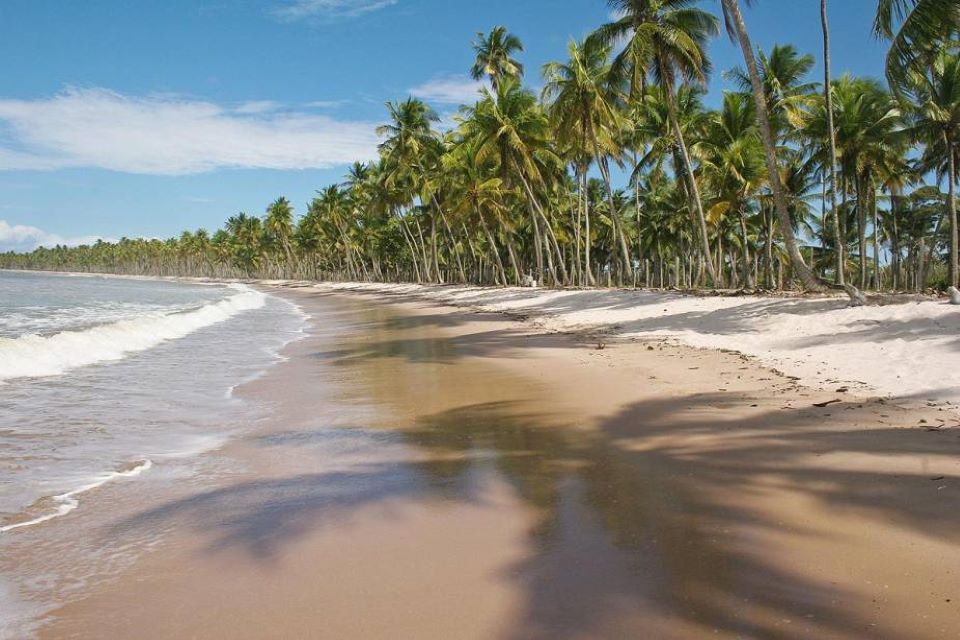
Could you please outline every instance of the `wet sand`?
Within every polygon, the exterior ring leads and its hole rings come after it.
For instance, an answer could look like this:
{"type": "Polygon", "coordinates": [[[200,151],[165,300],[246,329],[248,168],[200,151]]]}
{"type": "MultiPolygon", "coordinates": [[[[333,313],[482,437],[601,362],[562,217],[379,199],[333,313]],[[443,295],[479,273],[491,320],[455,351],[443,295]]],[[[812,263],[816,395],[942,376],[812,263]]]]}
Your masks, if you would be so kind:
{"type": "Polygon", "coordinates": [[[960,417],[938,407],[908,410],[846,393],[813,391],[733,354],[638,342],[605,342],[602,337],[537,333],[532,327],[500,316],[307,290],[280,290],[314,317],[306,338],[287,347],[285,360],[237,393],[270,406],[270,415],[219,451],[229,472],[112,518],[101,535],[119,538],[145,528],[166,531],[164,539],[129,567],[57,611],[40,636],[47,638],[717,638],[956,638],[960,623],[960,417]]]}

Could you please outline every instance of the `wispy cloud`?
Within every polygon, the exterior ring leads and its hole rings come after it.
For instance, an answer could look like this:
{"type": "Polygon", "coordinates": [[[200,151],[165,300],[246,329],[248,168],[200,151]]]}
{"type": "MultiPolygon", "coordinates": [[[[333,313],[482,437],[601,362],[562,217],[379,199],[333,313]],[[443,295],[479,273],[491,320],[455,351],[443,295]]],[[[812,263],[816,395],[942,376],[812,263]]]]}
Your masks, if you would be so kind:
{"type": "Polygon", "coordinates": [[[430,102],[441,104],[471,104],[477,101],[479,97],[479,92],[485,83],[472,80],[469,76],[457,75],[436,77],[420,85],[409,89],[409,93],[414,96],[430,102]]]}
{"type": "Polygon", "coordinates": [[[397,4],[398,0],[288,0],[273,10],[274,15],[284,21],[295,21],[307,19],[322,20],[332,20],[357,17],[366,14],[397,4]]]}
{"type": "Polygon", "coordinates": [[[271,112],[280,109],[282,105],[276,102],[267,100],[262,100],[258,101],[252,101],[244,103],[235,109],[235,112],[239,114],[259,114],[271,112]]]}
{"type": "Polygon", "coordinates": [[[324,109],[331,109],[340,107],[349,103],[349,100],[325,100],[321,101],[317,101],[307,102],[305,106],[313,108],[324,109]]]}
{"type": "Polygon", "coordinates": [[[29,251],[41,246],[52,247],[57,245],[76,246],[83,244],[91,244],[100,239],[106,239],[99,236],[64,237],[57,234],[50,233],[34,226],[15,224],[11,224],[0,218],[0,251],[29,251]]]}
{"type": "Polygon", "coordinates": [[[63,168],[86,167],[140,174],[179,175],[200,173],[222,168],[259,168],[292,170],[331,167],[376,157],[376,123],[338,120],[315,112],[281,110],[272,102],[248,103],[237,108],[204,101],[165,96],[129,97],[104,89],[69,89],[53,97],[34,100],[0,100],[0,170],[51,170],[63,168]]]}

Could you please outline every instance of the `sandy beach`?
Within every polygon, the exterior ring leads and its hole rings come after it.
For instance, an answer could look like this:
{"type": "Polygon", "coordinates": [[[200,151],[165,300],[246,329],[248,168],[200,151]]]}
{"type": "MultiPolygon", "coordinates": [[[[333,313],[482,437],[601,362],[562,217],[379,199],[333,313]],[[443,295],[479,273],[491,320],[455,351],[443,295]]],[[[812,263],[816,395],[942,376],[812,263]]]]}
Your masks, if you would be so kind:
{"type": "Polygon", "coordinates": [[[555,332],[499,314],[479,313],[426,301],[306,288],[270,290],[296,302],[311,318],[304,338],[285,347],[285,360],[236,392],[269,408],[262,420],[216,452],[225,471],[218,477],[120,503],[98,500],[76,515],[100,521],[96,535],[112,544],[142,530],[165,531],[163,539],[113,576],[49,615],[42,638],[725,638],[954,638],[960,621],[960,421],[949,405],[904,409],[893,400],[863,396],[841,386],[813,389],[737,353],[668,344],[665,338],[555,332]]]}

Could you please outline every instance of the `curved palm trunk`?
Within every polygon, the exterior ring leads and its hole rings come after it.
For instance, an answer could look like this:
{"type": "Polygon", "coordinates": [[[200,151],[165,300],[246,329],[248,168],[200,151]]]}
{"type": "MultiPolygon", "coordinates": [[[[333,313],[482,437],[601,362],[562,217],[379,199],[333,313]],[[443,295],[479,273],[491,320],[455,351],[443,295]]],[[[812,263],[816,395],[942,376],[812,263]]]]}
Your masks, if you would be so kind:
{"type": "Polygon", "coordinates": [[[524,175],[520,172],[520,178],[528,197],[528,202],[527,202],[533,228],[534,236],[535,255],[537,266],[537,281],[542,284],[544,269],[544,263],[542,247],[542,239],[538,221],[538,217],[539,203],[529,183],[524,175]]]}
{"type": "Polygon", "coordinates": [[[467,279],[460,249],[456,242],[456,238],[452,231],[451,227],[442,208],[434,197],[434,202],[446,230],[457,264],[459,275],[462,283],[466,283],[467,279]]]}
{"type": "Polygon", "coordinates": [[[667,101],[668,115],[679,145],[687,179],[689,189],[694,201],[695,210],[701,243],[701,250],[703,253],[712,288],[718,287],[717,273],[714,267],[709,241],[707,226],[701,197],[686,143],[679,122],[672,80],[668,80],[665,84],[667,101]]]}
{"type": "Polygon", "coordinates": [[[776,214],[793,272],[807,290],[818,291],[824,289],[801,256],[790,221],[788,210],[779,172],[775,144],[772,134],[761,81],[749,36],[739,8],[739,0],[721,0],[733,24],[748,69],[762,137],[771,189],[773,193],[776,214]]]}
{"type": "Polygon", "coordinates": [[[824,81],[830,156],[829,160],[830,194],[832,221],[832,229],[834,237],[836,256],[836,267],[835,281],[837,285],[844,286],[844,269],[845,259],[843,253],[844,248],[841,237],[836,198],[837,189],[836,168],[836,137],[833,108],[829,26],[827,8],[827,0],[821,0],[821,20],[823,33],[824,57],[824,81]]]}
{"type": "Polygon", "coordinates": [[[412,234],[405,220],[398,210],[394,212],[400,221],[401,225],[401,229],[410,251],[414,269],[415,276],[418,283],[422,282],[423,280],[418,260],[418,255],[412,235],[412,234]]]}
{"type": "Polygon", "coordinates": [[[498,272],[497,279],[499,284],[506,286],[507,282],[506,274],[502,260],[493,235],[480,208],[475,206],[475,210],[479,219],[490,246],[490,250],[494,257],[496,267],[498,272]]]}
{"type": "Polygon", "coordinates": [[[563,253],[560,248],[558,240],[552,226],[543,209],[541,207],[539,211],[546,230],[546,241],[548,245],[548,251],[552,251],[557,261],[557,269],[559,273],[560,284],[568,284],[568,276],[563,253]]]}

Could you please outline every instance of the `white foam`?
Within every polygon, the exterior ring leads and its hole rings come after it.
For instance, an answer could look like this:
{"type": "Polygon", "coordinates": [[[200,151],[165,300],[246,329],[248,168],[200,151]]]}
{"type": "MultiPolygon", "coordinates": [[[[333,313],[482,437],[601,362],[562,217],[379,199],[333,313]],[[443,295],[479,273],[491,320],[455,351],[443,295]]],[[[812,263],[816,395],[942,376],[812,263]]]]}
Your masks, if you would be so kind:
{"type": "Polygon", "coordinates": [[[199,329],[224,321],[241,312],[263,307],[267,298],[264,294],[243,285],[233,284],[238,293],[218,302],[185,312],[149,313],[135,318],[98,326],[82,331],[66,331],[45,337],[33,334],[12,338],[0,338],[0,381],[22,378],[56,376],[73,369],[107,361],[119,360],[131,353],[147,350],[167,341],[181,338],[199,329]]]}
{"type": "Polygon", "coordinates": [[[97,477],[94,481],[70,491],[53,497],[54,502],[58,504],[55,511],[27,521],[15,523],[0,527],[0,533],[6,532],[20,528],[36,525],[70,513],[80,505],[77,496],[101,486],[114,479],[134,477],[139,475],[152,467],[152,460],[146,459],[131,469],[107,473],[97,477]]]}

